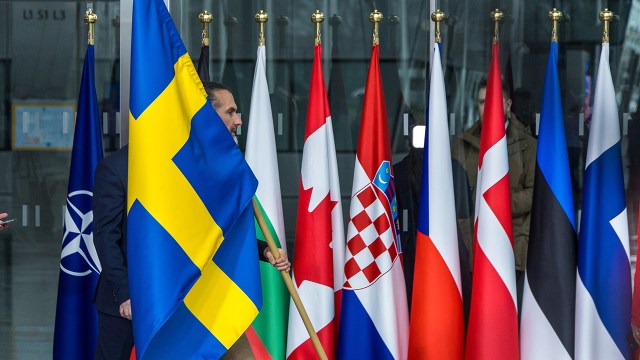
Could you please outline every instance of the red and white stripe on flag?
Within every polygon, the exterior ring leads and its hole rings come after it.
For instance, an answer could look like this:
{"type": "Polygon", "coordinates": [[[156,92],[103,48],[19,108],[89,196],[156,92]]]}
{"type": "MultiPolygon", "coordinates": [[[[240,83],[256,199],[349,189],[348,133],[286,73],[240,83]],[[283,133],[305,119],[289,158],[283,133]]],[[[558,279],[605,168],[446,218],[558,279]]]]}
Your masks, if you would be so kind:
{"type": "Polygon", "coordinates": [[[474,240],[473,284],[465,359],[519,359],[515,264],[513,246],[509,181],[508,176],[508,157],[499,62],[499,45],[495,42],[492,49],[492,57],[488,79],[481,135],[477,183],[474,240]]]}

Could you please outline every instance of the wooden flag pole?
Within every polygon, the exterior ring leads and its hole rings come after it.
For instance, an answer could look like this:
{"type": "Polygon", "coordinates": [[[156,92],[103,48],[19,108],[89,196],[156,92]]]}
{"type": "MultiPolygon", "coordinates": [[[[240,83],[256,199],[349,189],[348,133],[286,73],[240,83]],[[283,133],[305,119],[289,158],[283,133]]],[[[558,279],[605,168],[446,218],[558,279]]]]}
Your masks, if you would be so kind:
{"type": "MultiPolygon", "coordinates": [[[[297,309],[318,355],[321,360],[328,360],[326,354],[315,331],[289,274],[285,271],[280,271],[282,278],[297,309]]],[[[272,237],[261,210],[254,196],[252,200],[255,217],[264,236],[270,250],[276,261],[280,259],[280,253],[272,237]]],[[[255,20],[259,24],[258,39],[259,46],[264,46],[266,41],[264,25],[268,20],[268,14],[261,9],[255,16],[255,20]]]]}
{"type": "MultiPolygon", "coordinates": [[[[302,302],[287,271],[282,270],[280,272],[284,282],[296,307],[309,334],[314,347],[318,355],[321,360],[328,360],[326,354],[314,329],[302,302]]],[[[263,234],[270,250],[276,261],[280,259],[280,252],[273,239],[270,232],[257,201],[253,197],[252,202],[256,219],[263,234]]]]}

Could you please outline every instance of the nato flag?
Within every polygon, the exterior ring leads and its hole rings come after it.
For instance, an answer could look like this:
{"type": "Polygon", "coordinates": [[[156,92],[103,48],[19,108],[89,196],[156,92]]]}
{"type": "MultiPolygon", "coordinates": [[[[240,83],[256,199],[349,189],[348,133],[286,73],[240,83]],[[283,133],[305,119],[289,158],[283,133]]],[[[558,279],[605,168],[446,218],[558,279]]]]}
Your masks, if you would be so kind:
{"type": "Polygon", "coordinates": [[[93,358],[95,351],[97,335],[97,313],[92,298],[101,268],[93,242],[92,219],[92,200],[94,181],[93,175],[96,167],[103,156],[99,109],[95,87],[94,66],[94,45],[88,45],[85,58],[79,96],[70,169],[61,254],[53,352],[53,359],[80,360],[93,358]]]}

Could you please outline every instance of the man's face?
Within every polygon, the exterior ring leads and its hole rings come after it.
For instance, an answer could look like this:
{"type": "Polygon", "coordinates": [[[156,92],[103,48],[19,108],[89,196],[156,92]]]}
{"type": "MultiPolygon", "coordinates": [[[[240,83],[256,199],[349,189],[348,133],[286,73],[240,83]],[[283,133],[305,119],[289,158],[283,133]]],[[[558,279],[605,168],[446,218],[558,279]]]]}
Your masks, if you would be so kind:
{"type": "Polygon", "coordinates": [[[214,108],[229,130],[233,137],[234,141],[238,142],[237,135],[236,136],[237,127],[241,125],[242,121],[239,116],[237,112],[237,106],[234,99],[233,95],[229,91],[225,90],[215,90],[215,98],[219,101],[220,105],[218,108],[214,108]]]}
{"type": "MultiPolygon", "coordinates": [[[[477,103],[480,120],[482,120],[484,114],[484,110],[486,95],[486,88],[480,88],[478,91],[477,103]]],[[[512,102],[508,97],[508,93],[506,97],[503,93],[503,95],[503,109],[506,120],[509,116],[512,102]]]]}

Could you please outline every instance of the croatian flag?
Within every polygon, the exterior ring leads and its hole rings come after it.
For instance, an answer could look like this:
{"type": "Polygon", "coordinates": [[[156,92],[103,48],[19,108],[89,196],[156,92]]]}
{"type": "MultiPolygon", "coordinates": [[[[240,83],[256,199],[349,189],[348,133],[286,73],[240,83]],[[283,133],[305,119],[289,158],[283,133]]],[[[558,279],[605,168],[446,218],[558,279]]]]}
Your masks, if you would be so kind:
{"type": "Polygon", "coordinates": [[[582,215],[580,225],[578,249],[578,274],[576,288],[576,325],[575,354],[577,359],[628,359],[630,355],[629,345],[626,338],[630,328],[631,312],[631,279],[629,253],[629,238],[621,156],[621,140],[615,94],[609,64],[609,43],[603,43],[598,70],[590,132],[585,164],[582,215]]]}
{"type": "Polygon", "coordinates": [[[356,157],[345,255],[344,282],[338,345],[338,359],[406,359],[408,350],[408,310],[403,270],[401,261],[397,221],[397,209],[393,176],[386,106],[382,88],[379,66],[379,45],[375,44],[373,48],[365,92],[360,133],[356,157]]]}

